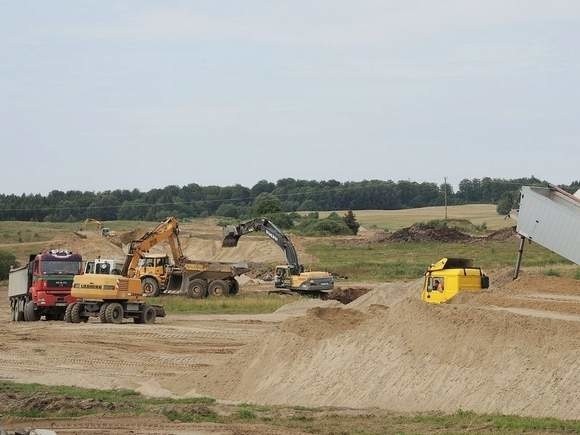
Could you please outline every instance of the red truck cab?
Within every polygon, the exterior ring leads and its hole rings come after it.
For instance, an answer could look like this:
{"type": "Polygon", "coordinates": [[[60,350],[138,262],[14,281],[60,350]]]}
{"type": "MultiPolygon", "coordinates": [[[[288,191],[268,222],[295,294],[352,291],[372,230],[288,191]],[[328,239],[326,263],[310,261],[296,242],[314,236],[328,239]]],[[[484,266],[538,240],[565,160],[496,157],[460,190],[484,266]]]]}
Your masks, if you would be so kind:
{"type": "Polygon", "coordinates": [[[48,320],[62,320],[67,305],[75,301],[71,294],[71,289],[74,276],[82,272],[82,257],[78,254],[63,250],[51,250],[30,256],[30,261],[26,266],[10,271],[9,282],[9,296],[13,320],[23,320],[30,321],[39,320],[42,315],[48,320]]]}

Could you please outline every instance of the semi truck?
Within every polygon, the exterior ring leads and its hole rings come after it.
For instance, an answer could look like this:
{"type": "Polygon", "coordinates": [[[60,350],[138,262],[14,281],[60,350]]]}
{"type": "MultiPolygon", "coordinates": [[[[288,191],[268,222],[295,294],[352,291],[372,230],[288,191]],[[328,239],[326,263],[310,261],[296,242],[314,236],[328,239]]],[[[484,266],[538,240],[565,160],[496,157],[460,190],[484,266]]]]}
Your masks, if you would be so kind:
{"type": "Polygon", "coordinates": [[[81,255],[65,250],[58,250],[54,249],[37,254],[30,255],[28,263],[24,266],[12,269],[9,273],[9,280],[8,293],[11,312],[11,321],[38,321],[43,315],[48,320],[63,320],[67,305],[75,301],[71,294],[71,289],[74,276],[80,274],[82,270],[82,259],[81,255]]]}

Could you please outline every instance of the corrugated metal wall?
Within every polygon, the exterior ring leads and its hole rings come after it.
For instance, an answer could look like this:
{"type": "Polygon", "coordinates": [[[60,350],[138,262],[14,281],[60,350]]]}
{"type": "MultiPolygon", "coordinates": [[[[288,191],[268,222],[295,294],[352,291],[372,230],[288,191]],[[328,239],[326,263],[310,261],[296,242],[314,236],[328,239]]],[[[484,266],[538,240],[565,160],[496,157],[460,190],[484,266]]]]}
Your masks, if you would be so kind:
{"type": "Polygon", "coordinates": [[[517,229],[518,233],[533,241],[580,265],[580,202],[564,195],[553,189],[526,186],[522,187],[517,229]]]}

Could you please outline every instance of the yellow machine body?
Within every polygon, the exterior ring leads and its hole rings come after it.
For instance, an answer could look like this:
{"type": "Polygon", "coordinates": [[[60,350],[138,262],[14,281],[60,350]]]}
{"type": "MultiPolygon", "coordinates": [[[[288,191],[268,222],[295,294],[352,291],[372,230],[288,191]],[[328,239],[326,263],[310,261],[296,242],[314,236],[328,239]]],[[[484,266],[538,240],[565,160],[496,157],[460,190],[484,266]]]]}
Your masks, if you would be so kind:
{"type": "Polygon", "coordinates": [[[275,287],[280,288],[285,288],[290,290],[299,292],[330,291],[334,286],[334,282],[333,277],[330,273],[322,271],[316,271],[302,272],[296,275],[290,274],[288,265],[281,265],[276,267],[275,287]]]}
{"type": "Polygon", "coordinates": [[[144,300],[141,285],[141,281],[137,278],[128,278],[116,275],[93,274],[89,273],[88,274],[76,275],[74,279],[70,295],[78,299],[91,300],[123,300],[135,302],[139,302],[144,300]]]}
{"type": "Polygon", "coordinates": [[[456,258],[443,258],[429,267],[425,273],[424,285],[421,294],[421,299],[425,302],[435,304],[447,302],[461,292],[477,292],[489,287],[489,278],[477,267],[473,267],[472,260],[456,258]]]}

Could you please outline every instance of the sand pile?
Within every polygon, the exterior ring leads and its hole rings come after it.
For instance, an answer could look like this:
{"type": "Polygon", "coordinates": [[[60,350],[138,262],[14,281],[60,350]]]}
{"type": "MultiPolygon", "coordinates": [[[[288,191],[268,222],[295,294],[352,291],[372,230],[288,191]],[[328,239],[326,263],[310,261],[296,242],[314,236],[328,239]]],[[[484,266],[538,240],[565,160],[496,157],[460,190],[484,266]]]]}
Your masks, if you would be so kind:
{"type": "Polygon", "coordinates": [[[473,238],[469,235],[464,233],[454,228],[434,226],[429,224],[415,224],[409,227],[401,229],[391,234],[388,240],[396,242],[426,242],[430,241],[447,242],[467,241],[473,238]]]}
{"type": "Polygon", "coordinates": [[[368,293],[352,303],[356,310],[333,307],[315,307],[303,316],[285,321],[276,331],[241,350],[220,370],[211,371],[198,392],[216,397],[259,403],[317,406],[378,407],[399,411],[455,411],[461,408],[481,412],[580,418],[580,322],[535,318],[481,308],[452,305],[430,306],[419,301],[415,281],[397,288],[393,285],[368,293]]]}

